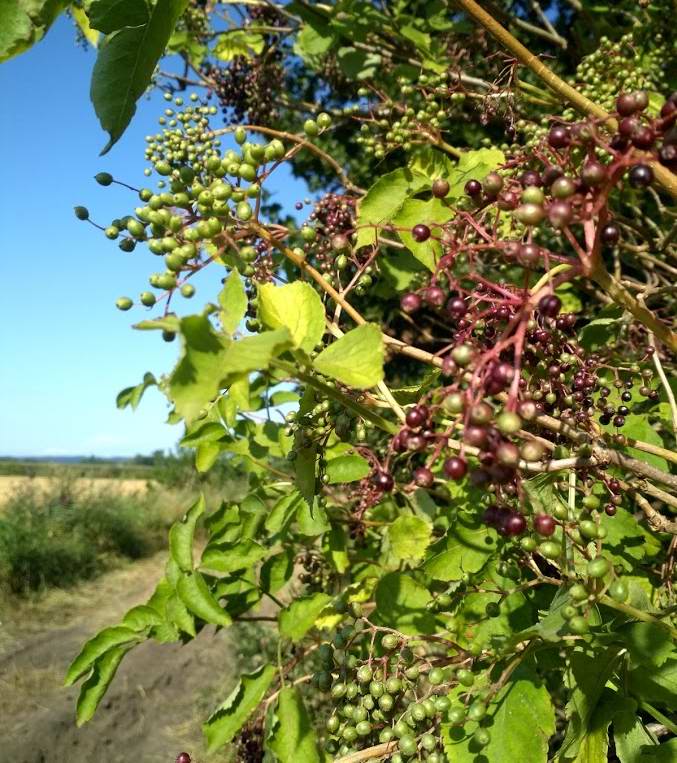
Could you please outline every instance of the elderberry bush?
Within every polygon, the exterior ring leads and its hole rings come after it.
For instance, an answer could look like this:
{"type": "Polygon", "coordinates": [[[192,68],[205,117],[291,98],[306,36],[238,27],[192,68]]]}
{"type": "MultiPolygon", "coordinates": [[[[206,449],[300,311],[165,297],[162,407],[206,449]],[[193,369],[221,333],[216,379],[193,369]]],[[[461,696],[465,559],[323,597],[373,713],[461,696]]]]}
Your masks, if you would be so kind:
{"type": "Polygon", "coordinates": [[[164,395],[201,474],[223,458],[245,465],[250,491],[241,503],[199,495],[170,531],[168,565],[152,596],[86,643],[68,671],[67,684],[84,679],[76,712],[80,723],[90,720],[125,654],[147,639],[181,643],[253,618],[268,624],[257,657],[204,721],[205,747],[175,758],[187,763],[226,747],[235,760],[471,762],[663,761],[675,758],[675,598],[677,420],[674,317],[677,250],[677,91],[666,3],[615,3],[613,11],[575,2],[496,4],[420,2],[358,3],[236,5],[231,20],[209,5],[190,7],[172,40],[191,76],[159,68],[154,80],[168,99],[156,133],[146,138],[143,184],[102,171],[94,178],[101,187],[129,187],[129,209],[110,222],[77,205],[74,216],[148,264],[148,277],[115,302],[142,329],[177,344],[177,365],[119,393],[118,407],[136,407],[151,386],[164,395]],[[268,180],[284,165],[306,179],[312,194],[280,213],[268,180]]]}

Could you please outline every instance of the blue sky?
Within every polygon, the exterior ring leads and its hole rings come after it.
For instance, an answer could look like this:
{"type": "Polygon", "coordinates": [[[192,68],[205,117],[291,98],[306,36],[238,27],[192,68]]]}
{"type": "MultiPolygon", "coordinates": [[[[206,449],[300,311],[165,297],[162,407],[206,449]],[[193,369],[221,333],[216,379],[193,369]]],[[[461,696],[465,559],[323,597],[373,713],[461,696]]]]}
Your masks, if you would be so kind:
{"type": "MultiPolygon", "coordinates": [[[[139,203],[135,194],[118,186],[100,187],[92,176],[104,170],[136,187],[149,184],[144,175],[144,135],[158,131],[157,119],[166,105],[160,94],[141,101],[132,123],[118,144],[104,157],[97,156],[106,141],[89,100],[89,81],[95,53],[76,47],[73,25],[64,16],[40,43],[23,55],[0,65],[0,88],[5,102],[0,127],[1,184],[0,189],[0,249],[4,264],[0,306],[0,455],[129,455],[174,446],[182,432],[164,423],[168,409],[165,399],[155,390],[149,391],[136,412],[116,410],[115,397],[120,389],[140,381],[145,371],[159,373],[170,370],[176,359],[179,343],[165,344],[155,332],[134,332],[129,325],[152,314],[137,309],[121,314],[113,305],[119,295],[135,296],[147,287],[147,276],[157,268],[157,261],[144,246],[127,255],[90,225],[75,220],[73,205],[87,205],[93,219],[107,226],[113,218],[130,213],[139,203]]],[[[284,206],[291,209],[306,188],[283,170],[269,187],[284,206]]],[[[200,307],[203,297],[217,293],[219,273],[214,270],[195,283],[199,291],[193,301],[176,301],[183,313],[200,307]]]]}

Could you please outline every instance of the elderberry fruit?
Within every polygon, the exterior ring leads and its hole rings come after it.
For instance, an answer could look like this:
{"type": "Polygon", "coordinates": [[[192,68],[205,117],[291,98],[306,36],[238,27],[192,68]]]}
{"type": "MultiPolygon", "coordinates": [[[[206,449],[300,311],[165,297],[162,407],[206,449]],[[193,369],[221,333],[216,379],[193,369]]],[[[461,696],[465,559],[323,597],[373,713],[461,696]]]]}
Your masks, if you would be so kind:
{"type": "Polygon", "coordinates": [[[652,184],[654,177],[653,171],[649,165],[641,164],[637,164],[632,167],[628,173],[628,177],[630,185],[635,188],[646,188],[652,184]]]}
{"type": "Polygon", "coordinates": [[[424,242],[430,238],[431,233],[430,229],[427,225],[419,223],[412,228],[412,235],[416,242],[420,243],[424,242]]]}

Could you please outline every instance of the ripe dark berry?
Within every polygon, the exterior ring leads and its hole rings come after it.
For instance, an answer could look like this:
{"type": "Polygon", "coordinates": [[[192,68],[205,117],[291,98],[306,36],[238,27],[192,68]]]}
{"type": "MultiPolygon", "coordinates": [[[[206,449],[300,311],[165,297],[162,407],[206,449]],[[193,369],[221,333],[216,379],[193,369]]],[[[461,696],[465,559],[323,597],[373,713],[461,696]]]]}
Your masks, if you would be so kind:
{"type": "Polygon", "coordinates": [[[647,91],[643,90],[639,90],[632,93],[632,97],[634,101],[635,105],[635,109],[638,111],[642,111],[648,107],[649,103],[649,97],[647,91]]]}
{"type": "Polygon", "coordinates": [[[643,164],[638,164],[631,168],[628,174],[630,185],[635,188],[644,188],[649,186],[653,182],[654,176],[653,171],[650,166],[643,164]]]}
{"type": "Polygon", "coordinates": [[[580,177],[587,186],[594,187],[602,184],[607,178],[607,171],[605,166],[596,160],[588,160],[581,169],[580,177]]]}
{"type": "Polygon", "coordinates": [[[416,406],[408,411],[406,415],[406,421],[407,425],[413,428],[417,428],[423,425],[428,419],[429,412],[426,406],[416,406]]]}
{"type": "Polygon", "coordinates": [[[555,294],[549,294],[544,296],[539,300],[538,309],[542,316],[553,318],[559,314],[561,307],[561,300],[555,294]]]}
{"type": "Polygon", "coordinates": [[[500,525],[499,530],[504,534],[510,536],[516,536],[522,534],[526,529],[526,521],[523,515],[518,513],[511,513],[506,517],[504,518],[500,525]]]}
{"type": "Polygon", "coordinates": [[[633,94],[627,93],[623,93],[616,99],[616,109],[619,115],[624,116],[629,116],[637,111],[637,105],[633,94]]]}
{"type": "Polygon", "coordinates": [[[626,117],[620,121],[618,129],[620,135],[627,139],[631,138],[631,137],[640,126],[640,123],[638,119],[634,117],[626,117]]]}
{"type": "Polygon", "coordinates": [[[545,514],[539,514],[534,517],[534,530],[540,535],[547,537],[553,535],[556,525],[555,521],[552,516],[545,514]]]}
{"type": "Polygon", "coordinates": [[[570,132],[566,127],[559,125],[552,127],[548,135],[548,142],[551,147],[557,149],[561,149],[570,145],[571,139],[570,132]]]}
{"type": "Polygon", "coordinates": [[[460,297],[454,297],[448,301],[446,308],[450,316],[457,319],[461,318],[467,313],[468,309],[465,300],[460,297]]]}
{"type": "Polygon", "coordinates": [[[424,300],[430,305],[438,308],[443,306],[445,299],[445,293],[440,287],[432,286],[424,290],[424,300]]]}
{"type": "Polygon", "coordinates": [[[604,510],[606,515],[612,517],[617,513],[617,507],[614,505],[610,503],[610,504],[605,505],[604,510]]]}
{"type": "Polygon", "coordinates": [[[449,458],[444,462],[443,469],[446,476],[454,480],[459,480],[463,478],[467,472],[467,462],[463,458],[454,456],[449,458]]]}
{"type": "Polygon", "coordinates": [[[393,490],[394,486],[394,481],[392,476],[388,472],[380,470],[375,473],[372,478],[373,484],[378,488],[384,492],[389,492],[393,490]]]}
{"type": "Polygon", "coordinates": [[[521,184],[525,187],[534,186],[540,187],[542,184],[542,179],[541,175],[537,172],[532,170],[526,170],[522,175],[520,179],[521,184]]]}
{"type": "Polygon", "coordinates": [[[180,752],[176,759],[176,763],[191,763],[191,756],[186,752],[180,752]]]}
{"type": "Polygon", "coordinates": [[[617,244],[620,238],[620,229],[615,223],[608,223],[602,227],[600,234],[600,239],[605,245],[612,246],[617,244]]]}
{"type": "Polygon", "coordinates": [[[470,179],[464,186],[464,190],[467,195],[471,197],[476,197],[482,193],[482,184],[478,180],[474,179],[470,179]]]}
{"type": "Polygon", "coordinates": [[[632,133],[631,140],[632,144],[637,148],[643,150],[649,150],[653,145],[656,137],[654,132],[649,126],[640,126],[632,133]]]}
{"type": "Polygon", "coordinates": [[[437,198],[442,198],[446,197],[449,192],[450,188],[449,183],[445,180],[437,178],[432,185],[432,194],[437,198]]]}
{"type": "Polygon", "coordinates": [[[411,292],[403,295],[400,302],[402,310],[407,313],[412,313],[418,311],[422,305],[422,299],[418,294],[411,292]]]}
{"type": "Polygon", "coordinates": [[[412,231],[412,235],[416,242],[422,243],[429,239],[431,234],[430,228],[424,224],[418,224],[413,227],[412,231]]]}
{"type": "Polygon", "coordinates": [[[470,425],[465,428],[463,436],[466,443],[473,446],[481,449],[485,448],[488,442],[488,436],[487,431],[484,427],[476,425],[470,425]]]}
{"type": "MultiPolygon", "coordinates": [[[[677,146],[673,145],[663,145],[659,151],[659,162],[673,170],[677,166],[677,146]]],[[[677,111],[677,106],[675,108],[677,111]]]]}
{"type": "Polygon", "coordinates": [[[418,486],[428,488],[432,486],[434,482],[434,476],[432,471],[426,467],[419,467],[414,472],[414,481],[418,486]]]}
{"type": "Polygon", "coordinates": [[[548,209],[548,218],[554,228],[562,228],[568,225],[571,221],[573,217],[573,210],[570,204],[566,201],[560,200],[552,203],[548,209]]]}
{"type": "Polygon", "coordinates": [[[621,415],[616,415],[613,419],[613,426],[619,428],[623,427],[625,423],[625,418],[621,415]]]}

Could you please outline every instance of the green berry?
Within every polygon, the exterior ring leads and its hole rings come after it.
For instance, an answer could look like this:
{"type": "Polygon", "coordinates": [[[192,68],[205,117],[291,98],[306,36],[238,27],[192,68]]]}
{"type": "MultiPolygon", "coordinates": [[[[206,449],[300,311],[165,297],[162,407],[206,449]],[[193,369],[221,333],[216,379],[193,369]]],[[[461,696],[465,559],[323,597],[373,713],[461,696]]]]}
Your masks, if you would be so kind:
{"type": "Polygon", "coordinates": [[[113,181],[113,177],[110,173],[104,172],[100,172],[93,177],[99,185],[104,186],[110,186],[113,181]]]}
{"type": "Polygon", "coordinates": [[[122,311],[126,311],[130,309],[133,305],[133,301],[128,297],[121,297],[116,300],[116,307],[122,311]]]}
{"type": "Polygon", "coordinates": [[[151,292],[146,291],[141,293],[140,297],[140,301],[144,306],[151,307],[155,304],[156,300],[155,295],[151,292]]]}
{"type": "Polygon", "coordinates": [[[609,586],[609,595],[615,600],[622,603],[628,599],[629,593],[629,588],[627,582],[622,579],[617,579],[609,586]]]}
{"type": "Polygon", "coordinates": [[[462,668],[457,671],[456,676],[459,683],[464,686],[469,687],[473,685],[475,678],[472,672],[466,669],[462,668]]]}
{"type": "Polygon", "coordinates": [[[431,685],[438,685],[442,684],[445,678],[444,671],[440,668],[434,668],[429,671],[428,676],[428,680],[431,685]]]}
{"type": "Polygon", "coordinates": [[[611,564],[605,557],[597,557],[589,562],[586,569],[588,577],[593,578],[600,578],[605,576],[611,569],[611,564]]]}
{"type": "Polygon", "coordinates": [[[75,215],[78,220],[85,221],[89,219],[89,212],[87,208],[83,206],[75,206],[74,211],[75,215]]]}
{"type": "Polygon", "coordinates": [[[319,128],[316,120],[309,119],[304,122],[303,128],[306,135],[311,138],[317,136],[319,133],[319,128]]]}

